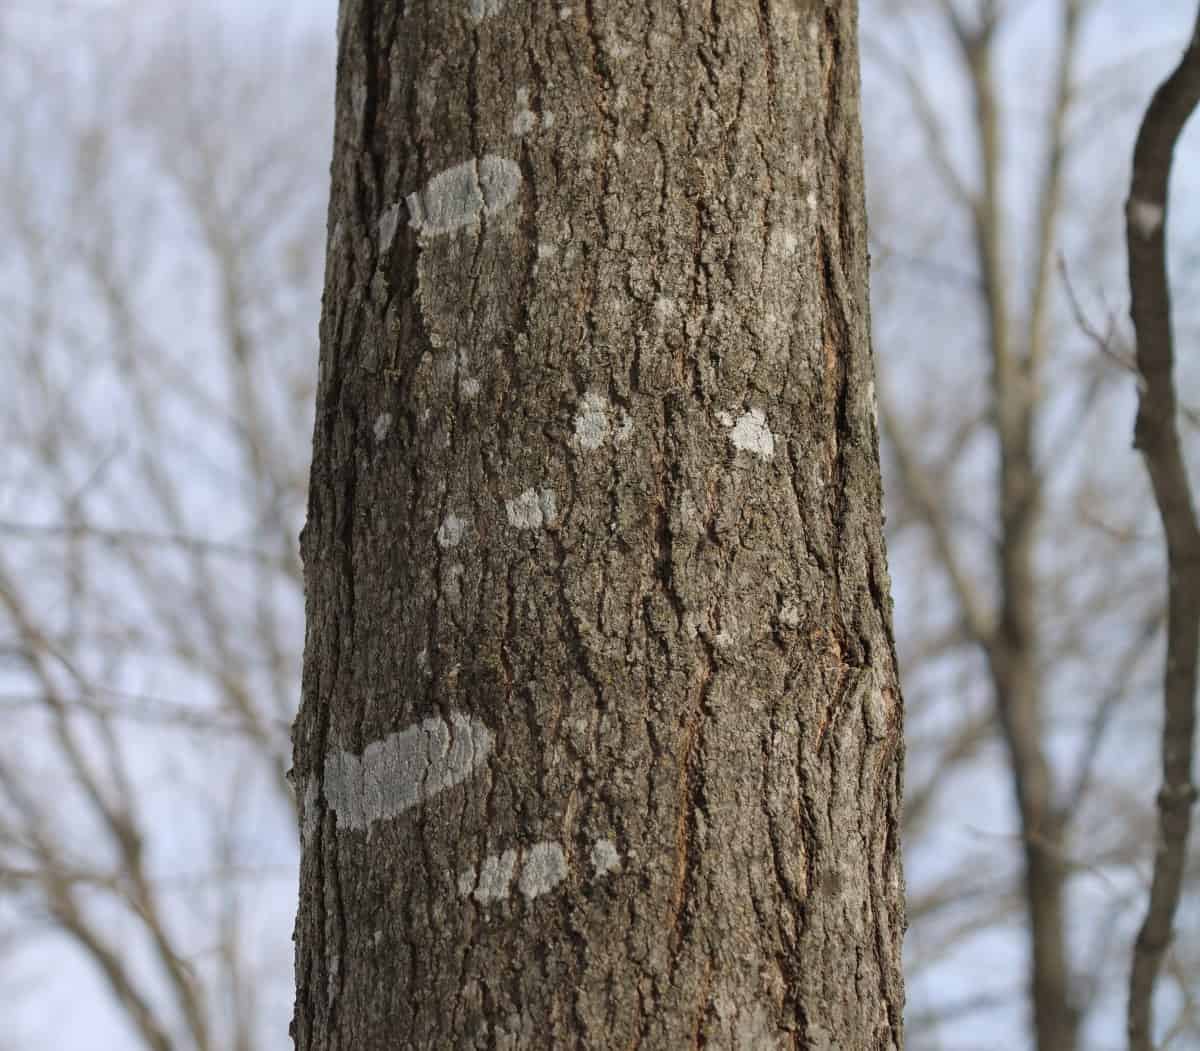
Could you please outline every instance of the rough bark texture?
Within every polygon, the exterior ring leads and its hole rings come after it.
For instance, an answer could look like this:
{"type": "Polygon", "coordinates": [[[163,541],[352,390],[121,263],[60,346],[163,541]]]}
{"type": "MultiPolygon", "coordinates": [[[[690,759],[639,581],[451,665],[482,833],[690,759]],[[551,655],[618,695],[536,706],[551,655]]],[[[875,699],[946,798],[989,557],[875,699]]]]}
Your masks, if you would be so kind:
{"type": "Polygon", "coordinates": [[[298,1049],[453,1048],[901,1048],[903,891],[899,844],[901,709],[891,635],[870,351],[854,3],[844,2],[572,2],[343,0],[339,24],[338,108],[311,504],[303,540],[309,617],[302,706],[294,735],[303,842],[294,1035],[298,1049]]]}

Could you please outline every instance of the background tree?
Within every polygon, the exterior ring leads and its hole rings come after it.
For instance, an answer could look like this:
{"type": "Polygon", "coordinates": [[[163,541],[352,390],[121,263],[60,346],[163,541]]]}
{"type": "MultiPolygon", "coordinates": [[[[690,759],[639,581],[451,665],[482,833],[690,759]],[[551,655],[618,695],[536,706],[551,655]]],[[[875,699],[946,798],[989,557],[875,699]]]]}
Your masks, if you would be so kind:
{"type": "Polygon", "coordinates": [[[82,5],[6,4],[0,24],[5,120],[0,148],[2,346],[7,383],[0,395],[6,454],[0,488],[0,709],[8,745],[0,756],[0,920],[5,1011],[14,1045],[235,1049],[284,1046],[291,980],[288,928],[295,877],[294,802],[285,778],[303,629],[298,551],[309,442],[332,69],[328,48],[301,25],[173,11],[132,18],[82,5]]]}
{"type": "MultiPolygon", "coordinates": [[[[1129,168],[1104,158],[1130,156],[1137,119],[1195,15],[1191,4],[1167,5],[1153,20],[1125,5],[1063,1],[1039,5],[933,2],[871,5],[865,17],[867,67],[876,78],[867,128],[877,178],[871,210],[876,239],[875,320],[881,362],[880,413],[891,496],[890,543],[898,575],[898,627],[911,719],[905,835],[911,848],[909,974],[914,1007],[910,1037],[917,1046],[993,1046],[974,1037],[1028,1011],[1034,1042],[1043,1049],[1122,1045],[1124,988],[1150,869],[1156,721],[1161,710],[1158,662],[1164,611],[1155,505],[1130,440],[1134,410],[1128,328],[1107,301],[1123,294],[1123,204],[1129,168]],[[902,123],[922,132],[907,149],[882,133],[902,123]],[[1015,924],[1028,930],[1028,960],[1005,945],[1015,924]],[[1139,50],[1139,32],[1167,42],[1153,50],[1139,50]]],[[[1196,962],[1181,939],[1171,955],[1161,1038],[1195,1039],[1196,962]]],[[[1195,271],[1182,257],[1184,287],[1195,271]]]]}
{"type": "Polygon", "coordinates": [[[303,841],[294,1034],[299,1050],[341,1046],[657,1047],[901,1047],[900,702],[891,642],[869,340],[855,4],[736,3],[703,10],[644,0],[578,6],[342,4],[321,371],[308,520],[303,537],[308,622],[303,701],[294,734],[303,841]]]}

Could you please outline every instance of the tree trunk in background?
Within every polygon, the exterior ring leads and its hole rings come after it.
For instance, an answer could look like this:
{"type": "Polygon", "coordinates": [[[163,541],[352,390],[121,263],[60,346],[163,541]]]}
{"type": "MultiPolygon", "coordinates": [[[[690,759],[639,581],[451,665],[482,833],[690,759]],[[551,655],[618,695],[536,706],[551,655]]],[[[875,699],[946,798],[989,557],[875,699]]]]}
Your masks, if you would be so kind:
{"type": "Polygon", "coordinates": [[[343,0],[326,294],[309,518],[303,538],[309,620],[302,709],[294,733],[303,843],[294,1034],[298,1049],[493,1048],[901,1048],[903,896],[899,840],[901,712],[890,626],[869,337],[855,14],[853,2],[668,4],[659,0],[530,4],[507,0],[343,0]]]}

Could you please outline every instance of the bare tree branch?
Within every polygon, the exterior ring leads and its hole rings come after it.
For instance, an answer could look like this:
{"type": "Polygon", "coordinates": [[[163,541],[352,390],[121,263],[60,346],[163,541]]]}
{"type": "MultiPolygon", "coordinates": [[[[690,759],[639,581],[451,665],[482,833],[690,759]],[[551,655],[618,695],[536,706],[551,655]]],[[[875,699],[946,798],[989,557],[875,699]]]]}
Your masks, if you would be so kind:
{"type": "Polygon", "coordinates": [[[1168,606],[1166,663],[1163,688],[1165,713],[1161,750],[1163,783],[1158,795],[1157,842],[1148,907],[1136,941],[1130,978],[1127,1025],[1130,1051],[1151,1051],[1153,1044],[1153,993],[1171,936],[1186,863],[1191,809],[1197,794],[1192,778],[1200,621],[1200,533],[1188,471],[1178,433],[1170,291],[1166,259],[1166,228],[1169,180],[1176,141],[1200,101],[1200,13],[1190,41],[1176,69],[1160,86],[1148,106],[1135,144],[1130,192],[1126,207],[1126,242],[1138,371],[1145,384],[1139,392],[1134,444],[1143,454],[1166,537],[1168,606]]]}

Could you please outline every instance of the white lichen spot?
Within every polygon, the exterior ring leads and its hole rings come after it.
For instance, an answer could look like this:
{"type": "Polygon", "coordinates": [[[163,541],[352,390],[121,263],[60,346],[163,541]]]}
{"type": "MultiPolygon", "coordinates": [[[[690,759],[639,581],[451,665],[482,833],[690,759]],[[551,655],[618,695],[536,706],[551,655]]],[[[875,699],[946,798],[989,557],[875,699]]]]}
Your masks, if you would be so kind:
{"type": "Polygon", "coordinates": [[[479,22],[485,18],[497,15],[503,10],[504,0],[467,0],[467,14],[474,21],[479,22]]]}
{"type": "Polygon", "coordinates": [[[580,400],[574,423],[575,428],[574,441],[584,451],[596,451],[610,438],[619,446],[630,438],[633,428],[633,420],[624,409],[615,410],[607,398],[596,392],[586,392],[580,400]]]}
{"type": "Polygon", "coordinates": [[[808,25],[808,36],[810,41],[814,43],[818,40],[820,33],[819,27],[816,21],[810,21],[808,25]]]}
{"type": "Polygon", "coordinates": [[[562,6],[559,10],[559,18],[563,21],[568,20],[572,14],[572,8],[569,6],[562,6]]]}
{"type": "Polygon", "coordinates": [[[542,125],[545,130],[549,130],[554,126],[556,118],[554,113],[550,111],[544,111],[542,115],[542,125]]]}
{"type": "Polygon", "coordinates": [[[615,155],[619,160],[623,160],[627,149],[626,144],[623,140],[619,140],[614,141],[612,148],[615,155]]]}
{"type": "Polygon", "coordinates": [[[556,497],[554,491],[548,488],[543,488],[539,491],[530,488],[519,495],[506,501],[507,516],[510,524],[516,528],[535,530],[554,524],[557,517],[556,497]]]}
{"type": "MultiPolygon", "coordinates": [[[[774,437],[768,427],[764,412],[757,408],[751,408],[740,416],[730,430],[729,439],[737,449],[749,452],[764,460],[770,460],[774,453],[774,437]]],[[[729,426],[723,418],[721,422],[729,426]]]]}
{"type": "Polygon", "coordinates": [[[660,296],[656,298],[654,305],[654,313],[660,322],[664,322],[675,313],[676,305],[674,300],[668,297],[660,296]]]}
{"type": "Polygon", "coordinates": [[[493,735],[482,721],[454,711],[448,721],[440,717],[430,718],[368,745],[360,756],[341,750],[326,757],[324,772],[324,792],[341,829],[363,829],[378,821],[393,818],[467,779],[485,762],[493,747],[493,735]]]}
{"type": "Polygon", "coordinates": [[[730,413],[723,410],[721,410],[716,413],[717,420],[725,427],[733,427],[734,423],[734,419],[730,413]]]}
{"type": "Polygon", "coordinates": [[[518,110],[512,121],[512,131],[515,136],[521,137],[533,130],[537,122],[537,116],[529,109],[529,88],[520,88],[517,93],[517,104],[518,110]]]}
{"type": "MultiPolygon", "coordinates": [[[[479,904],[486,905],[510,898],[514,882],[526,898],[530,900],[554,888],[566,877],[568,870],[564,850],[557,842],[545,841],[534,845],[526,851],[511,849],[485,857],[478,869],[471,865],[458,876],[457,886],[460,897],[474,897],[479,904]],[[518,868],[521,875],[516,879],[518,868]]],[[[599,841],[607,844],[607,850],[598,845],[592,856],[598,877],[619,866],[620,859],[614,846],[607,841],[599,841]]]]}
{"type": "Polygon", "coordinates": [[[546,841],[536,844],[530,849],[524,860],[519,881],[519,889],[526,899],[531,900],[551,890],[565,879],[568,870],[564,852],[560,844],[546,841]]]}
{"type": "Polygon", "coordinates": [[[406,201],[410,214],[410,225],[426,234],[435,235],[445,234],[466,226],[477,224],[481,216],[494,214],[513,202],[523,180],[518,165],[511,160],[493,155],[488,155],[478,160],[472,159],[443,171],[428,182],[424,188],[407,196],[406,201]]]}
{"type": "Polygon", "coordinates": [[[489,855],[484,861],[480,869],[477,884],[473,889],[473,897],[481,904],[489,904],[494,901],[506,899],[510,894],[517,861],[517,850],[509,849],[498,855],[489,855]]]}
{"type": "Polygon", "coordinates": [[[798,238],[792,231],[786,231],[782,237],[782,243],[785,254],[792,255],[797,251],[798,245],[798,238]]]}
{"type": "Polygon", "coordinates": [[[786,627],[793,628],[798,627],[801,622],[801,610],[799,605],[793,600],[788,599],[784,602],[779,614],[779,622],[786,627]]]}
{"type": "Polygon", "coordinates": [[[376,441],[381,442],[386,438],[390,430],[393,420],[391,413],[384,412],[377,416],[374,422],[373,431],[376,441]]]}
{"type": "Polygon", "coordinates": [[[591,852],[591,861],[595,877],[599,878],[612,872],[620,867],[620,855],[612,841],[603,838],[596,841],[591,852]]]}
{"type": "Polygon", "coordinates": [[[612,430],[609,418],[609,403],[605,397],[595,392],[587,392],[580,401],[579,409],[575,418],[575,440],[581,448],[590,451],[600,448],[608,438],[612,430]]]}
{"type": "Polygon", "coordinates": [[[1165,213],[1162,205],[1152,202],[1136,199],[1131,201],[1129,211],[1130,221],[1138,235],[1144,239],[1148,239],[1158,232],[1163,223],[1165,213]]]}
{"type": "Polygon", "coordinates": [[[462,541],[467,525],[467,521],[450,512],[443,520],[437,531],[436,536],[438,545],[444,549],[455,547],[462,541]]]}
{"type": "Polygon", "coordinates": [[[816,212],[818,205],[818,199],[815,191],[811,191],[807,194],[806,201],[809,209],[816,212]]]}
{"type": "Polygon", "coordinates": [[[375,930],[373,934],[373,941],[375,946],[378,947],[383,939],[383,934],[382,930],[375,930]]]}
{"type": "Polygon", "coordinates": [[[480,391],[480,384],[478,380],[471,376],[465,376],[461,378],[460,387],[460,392],[462,397],[469,400],[477,397],[480,391]]]}
{"type": "Polygon", "coordinates": [[[537,259],[539,262],[548,260],[557,255],[558,247],[556,244],[549,242],[540,242],[537,246],[537,259]]]}

